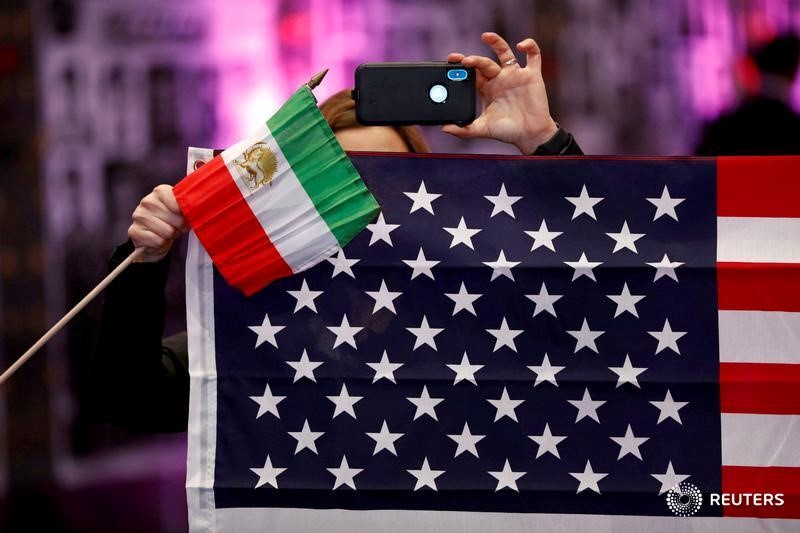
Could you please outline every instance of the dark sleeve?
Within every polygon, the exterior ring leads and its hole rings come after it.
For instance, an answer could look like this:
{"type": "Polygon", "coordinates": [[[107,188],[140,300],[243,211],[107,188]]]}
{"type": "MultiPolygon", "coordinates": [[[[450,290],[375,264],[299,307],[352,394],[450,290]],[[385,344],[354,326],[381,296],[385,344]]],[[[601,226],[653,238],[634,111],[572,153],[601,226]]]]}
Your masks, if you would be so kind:
{"type": "MultiPolygon", "coordinates": [[[[99,414],[109,423],[132,430],[151,432],[185,431],[187,427],[189,392],[187,341],[184,333],[162,340],[165,316],[165,292],[169,263],[168,257],[157,263],[134,263],[106,288],[92,370],[92,389],[99,414]]],[[[133,250],[133,244],[129,241],[116,249],[110,261],[111,270],[123,261],[133,250]]]]}
{"type": "Polygon", "coordinates": [[[539,146],[532,155],[547,155],[551,156],[560,155],[583,155],[583,152],[572,135],[559,126],[557,132],[547,141],[539,146]]]}

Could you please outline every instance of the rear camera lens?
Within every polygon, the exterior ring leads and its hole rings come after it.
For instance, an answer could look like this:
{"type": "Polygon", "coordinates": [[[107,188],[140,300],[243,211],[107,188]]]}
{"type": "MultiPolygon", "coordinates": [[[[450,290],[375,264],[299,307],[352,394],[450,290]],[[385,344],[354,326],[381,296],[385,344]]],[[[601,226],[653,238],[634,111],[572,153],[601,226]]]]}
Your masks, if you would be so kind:
{"type": "Polygon", "coordinates": [[[454,81],[462,81],[467,79],[468,73],[466,69],[451,69],[447,71],[447,76],[449,80],[454,81]]]}

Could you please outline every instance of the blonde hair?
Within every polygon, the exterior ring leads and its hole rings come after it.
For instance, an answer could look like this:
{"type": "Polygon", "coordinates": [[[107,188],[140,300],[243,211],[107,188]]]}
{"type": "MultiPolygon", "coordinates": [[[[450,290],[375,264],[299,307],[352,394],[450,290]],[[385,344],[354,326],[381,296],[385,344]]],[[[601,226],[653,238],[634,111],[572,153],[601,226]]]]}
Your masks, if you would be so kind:
{"type": "MultiPolygon", "coordinates": [[[[356,121],[355,102],[352,97],[349,88],[336,93],[321,103],[319,107],[324,117],[334,132],[348,128],[360,128],[364,127],[356,121]]],[[[427,153],[431,151],[417,126],[392,126],[407,146],[410,152],[417,153],[427,153]]]]}

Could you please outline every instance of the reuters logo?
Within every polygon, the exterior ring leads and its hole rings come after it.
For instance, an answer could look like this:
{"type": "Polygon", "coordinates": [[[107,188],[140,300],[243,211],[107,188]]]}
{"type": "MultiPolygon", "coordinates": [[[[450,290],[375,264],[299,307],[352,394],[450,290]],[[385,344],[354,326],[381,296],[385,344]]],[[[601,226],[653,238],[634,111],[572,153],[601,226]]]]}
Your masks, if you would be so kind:
{"type": "Polygon", "coordinates": [[[678,516],[686,517],[691,516],[697,513],[701,507],[703,498],[700,489],[691,483],[683,482],[669,490],[666,497],[667,504],[672,513],[678,516]]]}

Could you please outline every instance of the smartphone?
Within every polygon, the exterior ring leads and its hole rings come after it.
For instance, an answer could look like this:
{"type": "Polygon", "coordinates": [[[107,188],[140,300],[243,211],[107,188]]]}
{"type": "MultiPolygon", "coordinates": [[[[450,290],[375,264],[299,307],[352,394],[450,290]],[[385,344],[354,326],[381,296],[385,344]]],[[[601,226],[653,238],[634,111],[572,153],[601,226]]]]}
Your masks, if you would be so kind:
{"type": "Polygon", "coordinates": [[[363,125],[428,125],[447,124],[466,125],[474,120],[476,111],[476,76],[474,68],[466,68],[457,63],[437,62],[418,62],[414,63],[368,63],[359,65],[355,72],[355,88],[353,92],[357,121],[363,125]]]}

